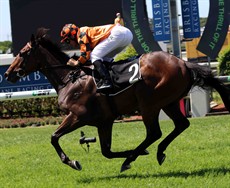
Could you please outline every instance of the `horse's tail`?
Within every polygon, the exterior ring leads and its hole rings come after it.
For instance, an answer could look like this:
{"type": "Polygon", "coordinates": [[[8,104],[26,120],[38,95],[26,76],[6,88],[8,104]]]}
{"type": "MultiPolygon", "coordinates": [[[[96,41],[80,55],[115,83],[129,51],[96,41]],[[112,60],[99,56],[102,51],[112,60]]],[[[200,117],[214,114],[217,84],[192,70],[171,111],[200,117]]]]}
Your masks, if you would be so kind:
{"type": "Polygon", "coordinates": [[[191,72],[191,75],[193,79],[193,86],[198,86],[205,89],[205,88],[210,87],[214,88],[220,95],[225,106],[230,113],[230,89],[224,85],[224,83],[219,80],[220,79],[215,78],[210,69],[210,68],[198,65],[198,64],[187,62],[185,62],[185,63],[187,67],[191,72]]]}

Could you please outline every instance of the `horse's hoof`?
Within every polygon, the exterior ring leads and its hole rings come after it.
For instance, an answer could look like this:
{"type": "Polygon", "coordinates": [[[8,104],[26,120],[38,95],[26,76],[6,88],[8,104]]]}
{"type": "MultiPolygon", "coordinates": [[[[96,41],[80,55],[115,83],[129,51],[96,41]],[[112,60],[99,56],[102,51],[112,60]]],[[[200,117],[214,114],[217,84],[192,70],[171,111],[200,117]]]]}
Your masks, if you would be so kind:
{"type": "Polygon", "coordinates": [[[121,173],[131,168],[131,165],[129,164],[125,165],[123,164],[121,168],[120,173],[121,173]]]}
{"type": "Polygon", "coordinates": [[[144,150],[144,151],[139,154],[141,155],[148,155],[149,154],[148,150],[144,150]]]}
{"type": "Polygon", "coordinates": [[[72,161],[74,160],[70,161],[69,166],[76,170],[81,171],[82,170],[82,166],[81,165],[78,161],[72,161]]]}
{"type": "Polygon", "coordinates": [[[166,156],[163,152],[161,155],[157,155],[157,158],[159,165],[163,165],[162,164],[164,161],[166,157],[166,156]]]}

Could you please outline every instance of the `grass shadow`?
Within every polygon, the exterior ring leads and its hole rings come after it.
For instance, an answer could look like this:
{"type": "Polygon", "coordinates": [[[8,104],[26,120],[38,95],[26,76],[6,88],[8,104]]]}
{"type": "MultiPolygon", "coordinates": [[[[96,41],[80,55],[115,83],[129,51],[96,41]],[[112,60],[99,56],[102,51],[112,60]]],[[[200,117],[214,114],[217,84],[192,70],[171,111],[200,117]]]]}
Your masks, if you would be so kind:
{"type": "MultiPolygon", "coordinates": [[[[156,174],[143,175],[139,174],[135,174],[131,175],[121,174],[116,177],[117,178],[134,178],[132,179],[139,178],[167,178],[172,177],[179,178],[196,177],[201,177],[206,175],[204,174],[219,174],[224,175],[228,173],[230,173],[230,168],[220,167],[222,168],[210,168],[197,170],[190,172],[184,171],[175,171],[166,173],[156,174]]],[[[114,177],[115,179],[115,176],[114,177]]]]}
{"type": "Polygon", "coordinates": [[[108,176],[96,178],[84,178],[79,181],[79,183],[87,183],[95,181],[96,182],[100,180],[109,180],[124,179],[128,178],[131,179],[135,179],[140,178],[138,179],[157,178],[168,178],[172,177],[179,178],[198,177],[202,177],[206,175],[207,174],[220,175],[224,175],[228,173],[230,173],[230,168],[222,167],[218,168],[209,168],[192,171],[191,172],[185,171],[174,171],[165,173],[153,174],[138,174],[140,173],[125,175],[127,174],[121,174],[113,176],[108,176]]]}

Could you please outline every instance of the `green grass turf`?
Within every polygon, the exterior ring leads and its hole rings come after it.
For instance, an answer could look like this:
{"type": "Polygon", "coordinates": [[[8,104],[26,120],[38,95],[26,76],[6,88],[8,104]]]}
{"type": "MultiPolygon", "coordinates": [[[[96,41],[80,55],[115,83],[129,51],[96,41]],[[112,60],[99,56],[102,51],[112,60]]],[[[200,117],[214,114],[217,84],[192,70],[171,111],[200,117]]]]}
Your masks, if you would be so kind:
{"type": "MultiPolygon", "coordinates": [[[[62,188],[88,187],[97,188],[103,187],[110,188],[142,188],[146,187],[163,188],[168,187],[173,188],[184,187],[199,188],[203,187],[208,188],[229,188],[230,183],[230,115],[218,116],[190,119],[191,124],[189,128],[178,137],[168,148],[165,153],[166,159],[162,166],[158,165],[156,158],[157,145],[173,128],[173,121],[160,121],[163,135],[161,139],[148,148],[150,154],[146,156],[139,156],[135,162],[131,163],[132,168],[120,174],[120,168],[125,159],[108,159],[102,156],[98,139],[97,131],[95,127],[86,126],[69,134],[64,136],[60,139],[60,143],[65,152],[71,159],[78,160],[83,167],[82,171],[77,171],[72,169],[66,165],[62,164],[50,142],[50,136],[58,126],[47,126],[36,128],[29,127],[25,128],[0,129],[0,187],[7,188],[22,188],[26,187],[31,188],[62,188]],[[91,137],[96,136],[97,142],[91,144],[89,154],[79,145],[80,131],[84,131],[87,137],[91,137]]],[[[145,137],[145,130],[142,122],[131,122],[127,123],[114,123],[112,150],[117,151],[135,148],[145,137]]]]}

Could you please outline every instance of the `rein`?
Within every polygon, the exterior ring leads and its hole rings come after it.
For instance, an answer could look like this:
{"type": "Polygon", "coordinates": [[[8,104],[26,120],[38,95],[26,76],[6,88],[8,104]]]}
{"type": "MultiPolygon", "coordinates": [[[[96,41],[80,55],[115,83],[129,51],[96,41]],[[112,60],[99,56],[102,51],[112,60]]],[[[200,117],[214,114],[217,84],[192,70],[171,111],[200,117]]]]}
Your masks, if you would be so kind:
{"type": "Polygon", "coordinates": [[[48,70],[53,68],[57,68],[70,67],[69,65],[48,65],[50,66],[41,67],[40,70],[48,70]]]}

